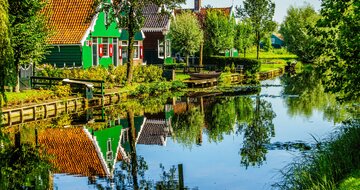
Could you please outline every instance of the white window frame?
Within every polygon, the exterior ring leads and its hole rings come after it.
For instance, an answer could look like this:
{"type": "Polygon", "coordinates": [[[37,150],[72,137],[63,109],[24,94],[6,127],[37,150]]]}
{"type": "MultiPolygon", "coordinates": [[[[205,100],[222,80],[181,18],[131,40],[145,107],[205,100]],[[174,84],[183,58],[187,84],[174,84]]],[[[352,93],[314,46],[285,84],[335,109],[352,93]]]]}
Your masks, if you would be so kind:
{"type": "Polygon", "coordinates": [[[140,59],[140,41],[134,41],[133,48],[134,46],[134,55],[133,59],[136,60],[140,59]],[[136,52],[137,50],[137,55],[135,58],[136,53],[135,55],[136,52]]]}
{"type": "Polygon", "coordinates": [[[110,42],[109,44],[110,39],[108,37],[104,37],[102,38],[103,50],[103,57],[108,58],[109,56],[109,46],[110,42]],[[104,43],[104,39],[107,39],[107,43],[104,43]],[[106,51],[107,54],[105,54],[105,49],[106,51]],[[105,46],[106,44],[106,48],[105,46]]]}
{"type": "Polygon", "coordinates": [[[165,39],[165,54],[164,55],[166,58],[171,57],[171,42],[168,38],[166,41],[165,39]]]}
{"type": "Polygon", "coordinates": [[[164,59],[165,55],[166,51],[165,53],[165,44],[164,40],[158,40],[158,58],[163,59],[164,59]],[[163,54],[161,57],[160,51],[161,53],[160,48],[162,48],[162,52],[163,54]]]}
{"type": "Polygon", "coordinates": [[[271,43],[274,44],[275,44],[275,40],[276,42],[275,38],[271,38],[271,43]]]}

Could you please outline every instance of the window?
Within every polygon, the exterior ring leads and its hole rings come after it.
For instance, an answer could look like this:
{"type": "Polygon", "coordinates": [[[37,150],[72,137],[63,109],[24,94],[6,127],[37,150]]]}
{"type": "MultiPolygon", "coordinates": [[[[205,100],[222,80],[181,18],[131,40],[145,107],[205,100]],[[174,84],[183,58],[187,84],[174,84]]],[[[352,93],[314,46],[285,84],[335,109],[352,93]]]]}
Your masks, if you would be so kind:
{"type": "Polygon", "coordinates": [[[93,44],[97,44],[97,38],[95,36],[93,39],[92,37],[92,42],[93,44]]]}
{"type": "Polygon", "coordinates": [[[134,46],[133,44],[134,50],[134,57],[132,58],[136,59],[139,59],[140,55],[140,46],[139,41],[134,41],[134,46]]]}
{"type": "Polygon", "coordinates": [[[111,144],[112,140],[109,138],[107,141],[107,148],[106,157],[107,161],[111,161],[113,158],[113,154],[111,144]]]}
{"type": "Polygon", "coordinates": [[[164,49],[165,51],[164,46],[164,41],[162,41],[158,40],[158,58],[163,59],[164,57],[164,49]]]}
{"type": "Polygon", "coordinates": [[[102,38],[103,50],[103,55],[104,57],[108,57],[109,55],[109,39],[107,38],[102,38]]]}
{"type": "Polygon", "coordinates": [[[166,50],[166,57],[171,57],[171,49],[170,40],[166,40],[165,46],[166,50]]]}
{"type": "Polygon", "coordinates": [[[122,50],[121,55],[122,53],[121,57],[126,60],[128,56],[128,42],[126,41],[121,41],[122,50]]]}
{"type": "Polygon", "coordinates": [[[108,139],[107,142],[107,149],[108,153],[110,151],[112,151],[111,143],[111,139],[108,139]]]}
{"type": "Polygon", "coordinates": [[[274,44],[275,44],[275,38],[271,38],[271,43],[274,44]]]}

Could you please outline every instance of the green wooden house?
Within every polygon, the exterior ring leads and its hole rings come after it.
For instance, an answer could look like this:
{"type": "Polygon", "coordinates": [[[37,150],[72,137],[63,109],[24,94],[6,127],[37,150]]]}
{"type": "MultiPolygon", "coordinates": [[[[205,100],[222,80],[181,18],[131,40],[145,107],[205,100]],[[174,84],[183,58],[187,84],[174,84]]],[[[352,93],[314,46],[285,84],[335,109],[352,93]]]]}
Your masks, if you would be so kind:
{"type": "Polygon", "coordinates": [[[281,34],[273,33],[271,36],[271,43],[274,48],[280,48],[284,46],[284,40],[281,34]]]}
{"type": "MultiPolygon", "coordinates": [[[[96,13],[96,9],[101,8],[102,4],[98,7],[94,7],[94,0],[49,0],[43,11],[47,17],[47,25],[52,29],[54,33],[49,39],[49,43],[52,47],[49,53],[43,63],[51,64],[60,67],[79,67],[88,68],[94,66],[101,66],[108,67],[111,63],[115,66],[125,64],[128,56],[128,31],[116,28],[116,23],[110,23],[108,27],[105,26],[109,21],[108,15],[104,12],[96,13]]],[[[145,37],[143,32],[136,33],[134,47],[135,47],[134,60],[135,65],[143,63],[143,41],[145,37]]],[[[112,0],[107,0],[107,3],[112,3],[112,0]]]]}

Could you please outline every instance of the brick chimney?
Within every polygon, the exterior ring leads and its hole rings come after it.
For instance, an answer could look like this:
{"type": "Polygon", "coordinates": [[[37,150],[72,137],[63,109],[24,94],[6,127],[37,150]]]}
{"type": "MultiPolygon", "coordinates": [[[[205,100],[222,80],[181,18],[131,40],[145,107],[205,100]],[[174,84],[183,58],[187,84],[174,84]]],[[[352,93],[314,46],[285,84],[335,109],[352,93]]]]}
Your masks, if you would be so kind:
{"type": "Polygon", "coordinates": [[[203,0],[194,0],[194,11],[196,12],[200,12],[201,6],[201,1],[203,0]]]}

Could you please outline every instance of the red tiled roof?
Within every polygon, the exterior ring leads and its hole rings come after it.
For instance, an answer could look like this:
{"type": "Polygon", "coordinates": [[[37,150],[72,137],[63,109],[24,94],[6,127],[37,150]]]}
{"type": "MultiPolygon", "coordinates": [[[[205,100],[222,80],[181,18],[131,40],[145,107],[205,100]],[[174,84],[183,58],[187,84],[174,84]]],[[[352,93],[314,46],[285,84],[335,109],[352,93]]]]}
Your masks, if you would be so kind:
{"type": "Polygon", "coordinates": [[[54,35],[50,37],[49,42],[51,44],[80,44],[80,42],[91,23],[91,16],[95,11],[93,6],[94,2],[93,0],[49,0],[43,11],[47,19],[47,25],[54,31],[54,35]]]}
{"type": "Polygon", "coordinates": [[[104,170],[99,157],[96,151],[95,147],[92,142],[85,133],[83,128],[52,129],[50,128],[39,133],[39,142],[40,146],[44,148],[46,153],[55,158],[50,160],[59,171],[59,173],[64,173],[76,175],[91,176],[106,176],[106,172],[104,170]]]}

